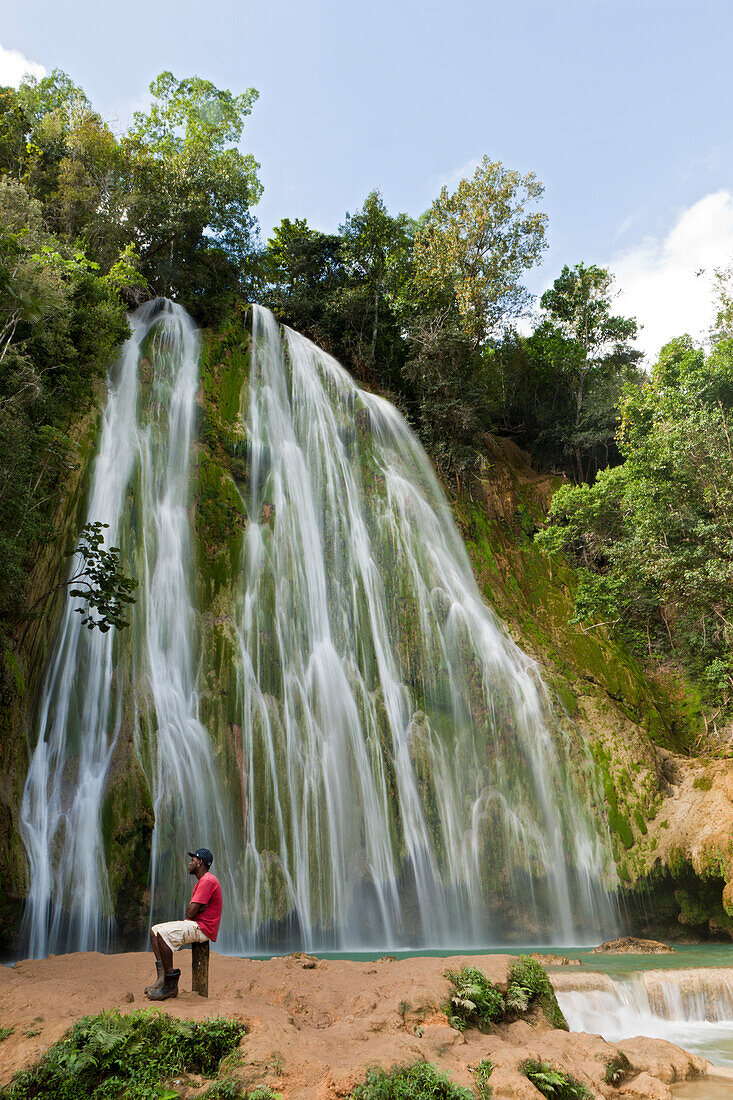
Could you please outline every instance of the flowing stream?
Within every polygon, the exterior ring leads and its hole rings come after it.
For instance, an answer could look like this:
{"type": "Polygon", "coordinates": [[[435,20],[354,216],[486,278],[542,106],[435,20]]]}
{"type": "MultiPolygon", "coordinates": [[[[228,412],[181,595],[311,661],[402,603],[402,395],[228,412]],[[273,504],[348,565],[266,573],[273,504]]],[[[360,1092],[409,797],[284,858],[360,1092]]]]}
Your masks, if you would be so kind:
{"type": "Polygon", "coordinates": [[[107,948],[115,938],[117,868],[107,825],[116,789],[144,792],[154,823],[148,848],[132,856],[145,862],[149,908],[156,919],[175,916],[186,898],[185,851],[193,845],[211,846],[225,894],[224,950],[252,951],[280,944],[315,948],[476,945],[508,941],[583,942],[613,933],[617,920],[608,893],[615,875],[589,757],[571,727],[556,720],[537,667],[516,647],[479,595],[467,555],[431,465],[401,416],[384,400],[361,391],[337,362],[254,306],[250,366],[242,394],[240,423],[248,474],[239,488],[247,523],[223,617],[231,629],[236,718],[223,729],[207,729],[200,719],[200,681],[210,677],[192,551],[189,476],[195,436],[198,353],[197,333],[181,307],[157,301],[137,311],[133,333],[110,380],[109,396],[89,492],[88,519],[104,521],[139,583],[130,631],[102,635],[84,628],[71,600],[65,610],[39,697],[36,741],[23,796],[22,829],[30,866],[30,889],[24,921],[29,953],[107,948]]]}
{"type": "Polygon", "coordinates": [[[640,1035],[664,1039],[702,1056],[721,1066],[733,1066],[733,969],[702,967],[697,969],[649,970],[633,972],[620,981],[602,973],[552,974],[558,1000],[572,1031],[600,1034],[608,1041],[617,1042],[640,1035]]]}

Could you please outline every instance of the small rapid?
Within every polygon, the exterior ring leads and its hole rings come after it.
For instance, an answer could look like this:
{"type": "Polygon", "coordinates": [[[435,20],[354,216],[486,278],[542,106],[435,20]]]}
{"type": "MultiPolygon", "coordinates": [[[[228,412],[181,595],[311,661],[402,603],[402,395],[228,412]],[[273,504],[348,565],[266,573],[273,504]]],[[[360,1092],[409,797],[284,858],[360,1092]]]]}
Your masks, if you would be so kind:
{"type": "Polygon", "coordinates": [[[707,1058],[716,1065],[733,1066],[733,969],[717,968],[638,971],[618,980],[602,973],[553,974],[552,979],[560,1006],[572,1031],[599,1034],[608,1041],[615,1042],[641,1035],[666,1040],[707,1058]]]}

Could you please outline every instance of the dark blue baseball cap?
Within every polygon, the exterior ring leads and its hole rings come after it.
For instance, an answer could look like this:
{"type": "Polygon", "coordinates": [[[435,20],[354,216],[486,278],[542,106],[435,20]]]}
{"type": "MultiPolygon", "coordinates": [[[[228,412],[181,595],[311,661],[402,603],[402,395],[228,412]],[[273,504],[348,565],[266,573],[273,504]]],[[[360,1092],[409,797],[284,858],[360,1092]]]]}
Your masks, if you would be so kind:
{"type": "Polygon", "coordinates": [[[206,866],[211,866],[214,857],[210,850],[202,847],[193,852],[188,852],[189,856],[200,859],[206,866]]]}

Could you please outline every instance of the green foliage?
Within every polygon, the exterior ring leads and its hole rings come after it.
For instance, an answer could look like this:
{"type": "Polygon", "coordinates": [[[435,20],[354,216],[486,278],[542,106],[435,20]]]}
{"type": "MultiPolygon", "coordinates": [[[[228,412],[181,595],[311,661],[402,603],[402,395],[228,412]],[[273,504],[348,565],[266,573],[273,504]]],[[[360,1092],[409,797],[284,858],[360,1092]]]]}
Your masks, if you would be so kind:
{"type": "Polygon", "coordinates": [[[624,460],[623,466],[601,472],[593,486],[562,487],[553,499],[549,526],[536,539],[548,552],[561,549],[570,554],[580,569],[576,606],[578,619],[612,626],[640,654],[675,659],[696,682],[706,702],[727,709],[733,697],[733,662],[730,646],[733,617],[733,465],[730,414],[733,404],[733,346],[728,340],[718,343],[707,358],[687,337],[665,346],[646,386],[625,389],[617,440],[624,460]]]}
{"type": "Polygon", "coordinates": [[[506,319],[521,312],[528,302],[528,293],[519,281],[525,270],[536,262],[545,246],[546,215],[532,209],[544,189],[532,172],[524,176],[484,157],[473,176],[462,180],[452,195],[444,186],[420,227],[415,242],[416,287],[429,300],[437,300],[440,305],[447,299],[455,303],[463,332],[476,345],[480,344],[506,319]]]}
{"type": "Polygon", "coordinates": [[[131,129],[118,140],[78,86],[59,70],[40,80],[27,78],[16,92],[4,88],[0,94],[0,173],[21,181],[41,204],[46,229],[67,245],[77,245],[100,266],[100,271],[133,302],[150,286],[156,293],[173,294],[201,319],[214,320],[239,292],[251,293],[255,229],[250,209],[262,194],[255,160],[238,149],[245,121],[258,95],[253,88],[237,96],[198,77],[178,79],[170,72],[161,73],[151,84],[152,104],[148,112],[137,112],[131,129]]]}
{"type": "Polygon", "coordinates": [[[536,1059],[528,1059],[520,1064],[519,1069],[531,1082],[543,1096],[556,1100],[591,1100],[593,1095],[587,1087],[568,1074],[536,1059]]]}
{"type": "Polygon", "coordinates": [[[540,300],[546,316],[529,338],[509,332],[487,357],[487,376],[496,420],[544,467],[560,466],[577,481],[594,478],[599,469],[619,462],[620,456],[615,437],[618,415],[618,404],[624,385],[639,385],[642,377],[636,364],[641,354],[631,346],[637,330],[636,321],[612,314],[612,276],[604,269],[579,263],[572,269],[565,266],[553,285],[540,300]]]}
{"type": "MultiPolygon", "coordinates": [[[[101,1100],[124,1096],[129,1100],[161,1100],[178,1096],[177,1090],[163,1089],[164,1083],[177,1073],[195,1073],[210,1078],[216,1074],[223,1058],[237,1046],[246,1029],[240,1022],[215,1017],[201,1022],[179,1020],[152,1010],[123,1015],[115,1010],[79,1020],[64,1039],[52,1046],[36,1065],[15,1075],[10,1085],[0,1092],[1,1100],[101,1100]]],[[[224,1092],[218,1095],[238,1095],[224,1092]]]]}
{"type": "Polygon", "coordinates": [[[85,606],[75,609],[83,616],[82,623],[89,629],[98,628],[103,634],[113,627],[121,630],[130,624],[124,617],[125,606],[135,602],[131,593],[137,586],[137,581],[129,577],[121,570],[119,557],[121,552],[118,547],[103,548],[104,535],[102,531],[110,525],[99,522],[91,522],[84,527],[75,551],[77,563],[71,578],[65,584],[79,586],[70,590],[69,595],[83,599],[85,606]]]}
{"type": "Polygon", "coordinates": [[[455,988],[445,1010],[451,1025],[459,1030],[464,1030],[468,1027],[476,1027],[482,1030],[487,1030],[490,1024],[503,1018],[505,1011],[504,999],[496,986],[477,967],[465,967],[457,972],[446,970],[445,976],[455,988]]]}
{"type": "Polygon", "coordinates": [[[475,1083],[475,1090],[478,1100],[490,1100],[493,1094],[492,1086],[489,1083],[489,1079],[493,1071],[494,1065],[489,1059],[483,1059],[474,1067],[473,1072],[475,1083]]]}
{"type": "Polygon", "coordinates": [[[14,1027],[0,1027],[0,1042],[1,1042],[10,1037],[14,1032],[14,1027]]]}
{"type": "Polygon", "coordinates": [[[510,972],[510,981],[505,1000],[507,1009],[517,1012],[523,1012],[535,1004],[539,1005],[554,1028],[568,1030],[568,1025],[559,1006],[554,990],[545,970],[539,962],[526,955],[522,955],[512,965],[510,972]]]}
{"type": "Polygon", "coordinates": [[[368,1071],[364,1082],[356,1086],[351,1094],[352,1100],[475,1100],[471,1091],[453,1084],[446,1075],[442,1074],[432,1064],[420,1062],[409,1066],[396,1066],[387,1071],[381,1068],[373,1068],[368,1071]]]}
{"type": "Polygon", "coordinates": [[[607,1084],[617,1087],[623,1082],[630,1073],[632,1069],[631,1064],[626,1055],[619,1051],[606,1064],[604,1076],[604,1080],[607,1084]]]}
{"type": "Polygon", "coordinates": [[[136,112],[133,126],[120,143],[125,165],[128,233],[140,251],[143,272],[159,294],[176,294],[197,316],[210,321],[241,291],[242,273],[249,263],[252,250],[253,222],[249,208],[258,201],[262,191],[254,158],[238,149],[245,122],[259,93],[252,88],[237,96],[197,76],[178,80],[171,72],[163,72],[149,85],[153,102],[148,113],[136,112]]]}
{"type": "Polygon", "coordinates": [[[695,778],[693,782],[693,788],[704,791],[708,791],[712,788],[713,782],[713,777],[710,775],[703,775],[695,778]]]}
{"type": "MultiPolygon", "coordinates": [[[[95,384],[129,330],[119,289],[126,276],[118,271],[115,286],[79,248],[62,243],[45,230],[43,207],[20,182],[0,175],[0,429],[0,636],[8,638],[22,613],[29,572],[37,546],[54,538],[54,508],[77,461],[70,426],[91,405],[95,384]]],[[[6,668],[4,686],[10,683],[6,668]]]]}

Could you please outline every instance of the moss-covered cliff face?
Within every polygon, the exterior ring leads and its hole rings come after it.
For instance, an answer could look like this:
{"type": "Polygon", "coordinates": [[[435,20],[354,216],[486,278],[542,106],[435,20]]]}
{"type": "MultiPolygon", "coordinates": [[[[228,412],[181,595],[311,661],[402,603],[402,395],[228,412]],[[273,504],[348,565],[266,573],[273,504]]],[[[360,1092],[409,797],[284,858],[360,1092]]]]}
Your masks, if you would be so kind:
{"type": "Polygon", "coordinates": [[[453,495],[453,508],[484,596],[502,618],[516,642],[539,662],[557,705],[578,726],[591,749],[603,783],[608,820],[619,876],[621,901],[630,924],[640,930],[676,938],[733,937],[733,761],[697,759],[693,747],[701,722],[695,692],[674,676],[649,672],[602,627],[589,629],[573,622],[575,574],[565,559],[547,557],[536,549],[531,537],[541,524],[558,479],[533,472],[525,456],[510,441],[486,438],[484,462],[478,476],[453,495]]]}

